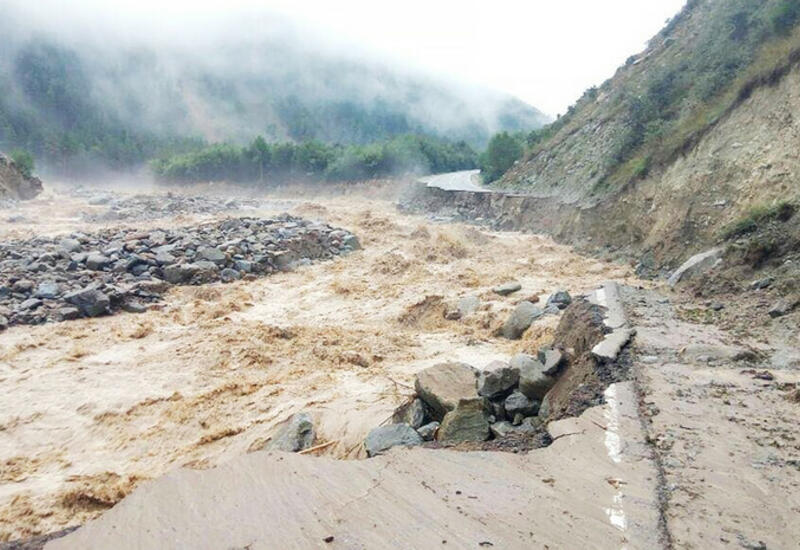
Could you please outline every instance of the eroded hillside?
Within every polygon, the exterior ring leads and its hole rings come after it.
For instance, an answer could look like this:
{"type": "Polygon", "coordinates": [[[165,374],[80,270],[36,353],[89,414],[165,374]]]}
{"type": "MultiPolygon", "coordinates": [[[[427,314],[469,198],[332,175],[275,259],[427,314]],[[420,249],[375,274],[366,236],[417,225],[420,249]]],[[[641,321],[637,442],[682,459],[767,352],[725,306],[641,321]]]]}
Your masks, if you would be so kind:
{"type": "MultiPolygon", "coordinates": [[[[785,202],[788,222],[780,231],[797,243],[796,221],[791,220],[798,194],[800,124],[794,116],[800,106],[799,88],[800,32],[796,26],[800,13],[797,3],[778,0],[763,2],[700,0],[691,2],[638,56],[631,57],[615,76],[598,88],[589,90],[570,111],[545,132],[531,136],[534,143],[528,155],[498,182],[499,187],[515,189],[543,200],[539,208],[548,214],[539,225],[529,211],[526,223],[570,240],[630,251],[650,272],[677,265],[691,254],[736,236],[735,227],[785,202]]],[[[764,221],[776,221],[769,214],[764,221]]]]}

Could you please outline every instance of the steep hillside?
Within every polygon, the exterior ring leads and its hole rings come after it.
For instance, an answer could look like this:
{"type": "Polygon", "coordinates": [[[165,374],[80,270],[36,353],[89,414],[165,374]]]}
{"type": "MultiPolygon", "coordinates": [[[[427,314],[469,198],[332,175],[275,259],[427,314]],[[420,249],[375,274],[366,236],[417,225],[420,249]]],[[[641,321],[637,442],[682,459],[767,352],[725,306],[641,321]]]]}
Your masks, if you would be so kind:
{"type": "MultiPolygon", "coordinates": [[[[692,253],[720,242],[758,233],[763,228],[754,223],[743,233],[734,229],[752,218],[765,226],[775,222],[788,232],[800,189],[800,119],[800,67],[800,3],[795,0],[694,0],[649,43],[645,52],[630,59],[611,80],[587,92],[567,114],[542,132],[532,134],[529,154],[497,183],[498,187],[518,190],[537,198],[545,216],[538,218],[530,211],[525,216],[535,228],[548,230],[569,239],[631,252],[651,271],[675,265],[692,253]]],[[[792,251],[799,235],[781,241],[792,251]]]]}
{"type": "Polygon", "coordinates": [[[0,148],[22,147],[57,163],[76,165],[100,158],[113,166],[134,164],[164,149],[180,152],[192,147],[196,140],[246,142],[261,134],[268,140],[297,141],[316,139],[332,143],[367,143],[410,133],[433,135],[482,147],[493,132],[500,130],[532,130],[547,122],[547,116],[510,96],[413,73],[360,57],[358,52],[324,46],[302,29],[289,29],[280,21],[245,29],[205,28],[198,38],[187,41],[119,39],[105,29],[98,35],[75,37],[38,28],[36,21],[8,9],[0,12],[0,34],[4,36],[0,59],[0,148]]]}

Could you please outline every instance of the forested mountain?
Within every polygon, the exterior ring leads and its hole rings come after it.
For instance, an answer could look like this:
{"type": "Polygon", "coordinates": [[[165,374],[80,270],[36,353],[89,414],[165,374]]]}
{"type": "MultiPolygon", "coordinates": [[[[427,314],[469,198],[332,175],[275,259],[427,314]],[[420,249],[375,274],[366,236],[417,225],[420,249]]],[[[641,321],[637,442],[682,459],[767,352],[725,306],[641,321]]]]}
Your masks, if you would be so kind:
{"type": "Polygon", "coordinates": [[[76,37],[37,27],[36,20],[0,7],[0,36],[4,36],[0,57],[0,149],[24,148],[62,172],[80,171],[99,161],[112,168],[131,167],[160,154],[193,150],[202,144],[220,142],[247,143],[260,134],[270,141],[321,141],[330,143],[365,144],[407,134],[423,134],[483,147],[492,133],[501,130],[531,130],[547,121],[541,112],[511,97],[486,90],[461,86],[412,73],[342,51],[318,48],[298,31],[269,28],[263,33],[229,33],[223,41],[197,39],[193,42],[115,40],[113,33],[76,37]]]}

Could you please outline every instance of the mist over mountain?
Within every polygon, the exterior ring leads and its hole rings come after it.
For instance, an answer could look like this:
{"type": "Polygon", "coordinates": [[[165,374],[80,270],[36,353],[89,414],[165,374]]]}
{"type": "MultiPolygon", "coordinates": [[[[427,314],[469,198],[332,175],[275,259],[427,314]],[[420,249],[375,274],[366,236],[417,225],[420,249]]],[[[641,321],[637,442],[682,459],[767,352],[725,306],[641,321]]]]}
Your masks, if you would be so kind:
{"type": "Polygon", "coordinates": [[[343,43],[335,45],[280,17],[262,14],[247,20],[242,17],[204,23],[202,32],[141,32],[128,29],[92,28],[90,20],[63,26],[11,7],[0,8],[0,30],[5,40],[0,55],[0,149],[22,147],[54,164],[79,165],[99,160],[115,168],[134,165],[166,149],[179,152],[197,143],[228,141],[242,144],[261,134],[269,141],[305,141],[314,139],[332,143],[366,143],[411,133],[442,137],[481,148],[495,131],[535,129],[548,121],[546,115],[510,96],[473,86],[459,84],[387,63],[343,43]]]}

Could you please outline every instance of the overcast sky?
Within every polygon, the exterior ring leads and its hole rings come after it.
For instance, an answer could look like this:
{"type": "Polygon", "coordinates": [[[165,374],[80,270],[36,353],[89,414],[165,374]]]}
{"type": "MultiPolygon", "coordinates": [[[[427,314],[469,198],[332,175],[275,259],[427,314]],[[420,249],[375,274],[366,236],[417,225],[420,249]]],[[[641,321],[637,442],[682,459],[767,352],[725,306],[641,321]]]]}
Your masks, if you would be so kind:
{"type": "MultiPolygon", "coordinates": [[[[276,0],[2,0],[16,3],[61,27],[75,25],[82,18],[96,28],[178,33],[190,28],[195,32],[225,16],[264,11],[277,12],[288,16],[327,39],[348,43],[383,58],[446,76],[477,83],[513,94],[551,115],[564,112],[588,86],[602,83],[629,56],[642,50],[646,42],[685,4],[684,0],[276,0]]],[[[248,32],[257,33],[259,28],[249,28],[248,32]]]]}

